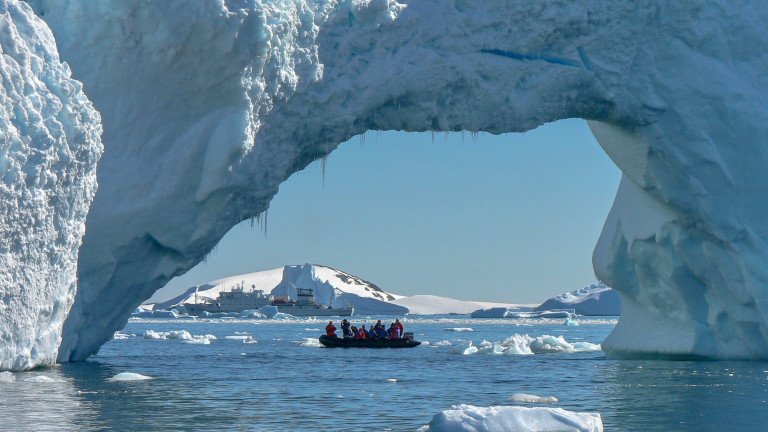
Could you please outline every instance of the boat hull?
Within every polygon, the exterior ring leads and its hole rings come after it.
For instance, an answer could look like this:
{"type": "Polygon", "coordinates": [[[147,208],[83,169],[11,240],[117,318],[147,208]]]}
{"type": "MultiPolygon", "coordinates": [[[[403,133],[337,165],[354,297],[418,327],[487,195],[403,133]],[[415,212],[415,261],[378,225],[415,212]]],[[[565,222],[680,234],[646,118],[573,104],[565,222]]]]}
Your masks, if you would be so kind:
{"type": "Polygon", "coordinates": [[[323,346],[331,348],[412,348],[421,344],[421,342],[410,339],[397,339],[393,340],[379,339],[360,339],[340,338],[323,335],[319,337],[319,341],[323,346]]]}

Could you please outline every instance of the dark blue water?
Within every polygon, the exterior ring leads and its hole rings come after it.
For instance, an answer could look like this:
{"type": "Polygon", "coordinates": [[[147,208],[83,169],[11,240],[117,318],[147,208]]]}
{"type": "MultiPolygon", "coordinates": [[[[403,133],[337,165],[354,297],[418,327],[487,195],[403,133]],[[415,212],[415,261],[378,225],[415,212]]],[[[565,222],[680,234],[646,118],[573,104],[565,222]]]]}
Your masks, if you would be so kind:
{"type": "Polygon", "coordinates": [[[350,350],[322,348],[305,343],[320,334],[325,322],[221,321],[131,321],[123,332],[136,335],[108,343],[91,361],[13,375],[13,382],[0,382],[0,430],[158,430],[350,431],[413,430],[427,423],[435,413],[461,403],[483,406],[512,404],[508,397],[517,392],[558,398],[557,408],[600,413],[607,431],[702,431],[717,430],[768,431],[768,363],[743,362],[610,361],[599,351],[547,353],[528,355],[461,354],[468,340],[500,342],[515,334],[562,336],[570,343],[602,341],[615,324],[609,320],[582,320],[580,327],[564,327],[562,320],[536,321],[473,320],[462,317],[407,319],[405,330],[415,332],[417,339],[443,344],[398,350],[350,350]],[[195,335],[216,335],[209,345],[190,344],[179,340],[152,340],[142,337],[148,329],[158,332],[184,329],[195,335]],[[120,372],[133,372],[153,377],[149,381],[111,382],[107,380],[120,372]],[[249,344],[225,336],[247,337],[247,332],[258,342],[249,344]],[[471,327],[473,332],[445,331],[456,327],[471,327]],[[43,376],[55,382],[28,382],[43,376]]]}

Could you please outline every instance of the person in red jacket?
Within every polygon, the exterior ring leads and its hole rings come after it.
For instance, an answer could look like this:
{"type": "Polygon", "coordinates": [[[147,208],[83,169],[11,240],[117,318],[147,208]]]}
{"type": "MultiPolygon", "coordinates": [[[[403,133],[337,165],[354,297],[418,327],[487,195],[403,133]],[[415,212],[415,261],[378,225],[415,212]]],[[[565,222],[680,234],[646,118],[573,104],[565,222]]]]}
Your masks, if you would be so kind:
{"type": "Polygon", "coordinates": [[[329,322],[325,329],[326,331],[326,335],[329,336],[333,337],[337,337],[336,332],[335,334],[336,328],[331,320],[329,322]]]}
{"type": "Polygon", "coordinates": [[[399,329],[399,337],[402,338],[404,334],[404,325],[398,320],[400,319],[396,319],[395,323],[396,325],[399,329]]]}
{"type": "Polygon", "coordinates": [[[365,325],[362,325],[360,329],[356,332],[355,337],[355,339],[367,339],[367,332],[365,328],[365,325]]]}

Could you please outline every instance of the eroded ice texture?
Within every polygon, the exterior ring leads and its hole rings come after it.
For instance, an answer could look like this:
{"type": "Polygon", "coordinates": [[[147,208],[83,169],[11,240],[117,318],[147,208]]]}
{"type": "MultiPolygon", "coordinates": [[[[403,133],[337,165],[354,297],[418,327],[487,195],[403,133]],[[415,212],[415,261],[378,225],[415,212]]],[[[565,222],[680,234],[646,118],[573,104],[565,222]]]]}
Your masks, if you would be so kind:
{"type": "Polygon", "coordinates": [[[62,325],[75,295],[77,253],[84,231],[86,213],[96,188],[96,163],[101,151],[99,116],[83,93],[80,83],[70,78],[70,69],[59,60],[53,36],[44,22],[36,16],[26,3],[13,0],[0,0],[0,369],[22,370],[55,362],[61,338],[62,325]]]}
{"type": "Polygon", "coordinates": [[[197,264],[233,225],[266,210],[280,183],[351,136],[370,130],[444,131],[455,130],[501,132],[524,131],[567,116],[587,119],[598,141],[623,172],[623,180],[593,259],[597,276],[622,294],[622,315],[618,327],[603,345],[609,355],[630,356],[649,354],[768,358],[767,295],[768,180],[764,173],[768,161],[765,81],[768,10],[762,3],[743,1],[581,1],[565,2],[430,0],[265,1],[257,0],[122,2],[29,0],[54,30],[61,52],[103,116],[106,152],[99,170],[100,188],[90,213],[80,261],[78,296],[65,328],[61,359],[82,359],[96,351],[125,322],[130,311],[170,279],[197,264]]]}

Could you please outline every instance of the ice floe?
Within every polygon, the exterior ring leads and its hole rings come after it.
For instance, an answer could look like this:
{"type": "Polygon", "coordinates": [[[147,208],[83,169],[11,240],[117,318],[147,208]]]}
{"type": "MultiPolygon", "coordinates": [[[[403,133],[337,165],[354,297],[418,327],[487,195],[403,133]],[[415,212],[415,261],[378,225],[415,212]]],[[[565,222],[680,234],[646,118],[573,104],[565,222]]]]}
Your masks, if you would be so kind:
{"type": "Polygon", "coordinates": [[[557,403],[558,399],[552,396],[546,397],[521,393],[517,393],[510,396],[510,401],[520,403],[557,403]]]}
{"type": "Polygon", "coordinates": [[[480,407],[462,404],[453,406],[449,409],[434,415],[429,424],[418,430],[422,432],[483,432],[534,431],[543,432],[548,431],[603,432],[603,427],[600,414],[587,412],[583,413],[567,411],[560,408],[536,407],[501,406],[480,407]]]}
{"type": "Polygon", "coordinates": [[[179,330],[164,332],[157,332],[153,330],[148,330],[143,334],[144,339],[159,340],[169,340],[174,339],[183,341],[192,344],[201,344],[205,345],[209,344],[213,340],[217,340],[216,336],[210,334],[200,335],[193,335],[189,332],[185,330],[179,330]]]}
{"type": "Polygon", "coordinates": [[[515,334],[500,342],[492,342],[485,340],[476,345],[471,341],[461,341],[455,344],[445,341],[432,344],[432,346],[445,346],[450,345],[452,353],[465,355],[480,354],[511,354],[524,355],[558,353],[596,352],[601,350],[600,345],[587,342],[569,342],[562,336],[556,336],[546,335],[534,337],[527,335],[515,334]]]}
{"type": "Polygon", "coordinates": [[[124,372],[120,373],[106,380],[109,382],[125,382],[142,381],[154,379],[152,377],[130,372],[124,372]]]}

